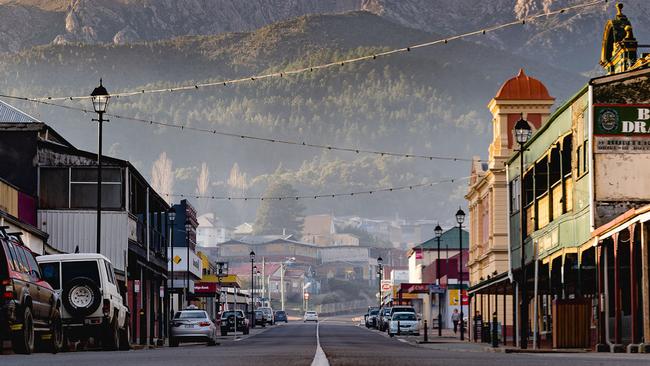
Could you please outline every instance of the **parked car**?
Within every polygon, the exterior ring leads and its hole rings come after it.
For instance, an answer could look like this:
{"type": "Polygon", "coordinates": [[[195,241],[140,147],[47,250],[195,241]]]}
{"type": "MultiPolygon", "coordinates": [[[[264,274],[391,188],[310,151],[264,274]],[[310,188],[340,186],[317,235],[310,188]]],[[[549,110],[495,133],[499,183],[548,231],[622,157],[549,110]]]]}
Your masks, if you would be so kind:
{"type": "Polygon", "coordinates": [[[263,327],[265,327],[267,323],[267,320],[266,316],[264,312],[260,310],[256,310],[255,313],[255,325],[260,325],[263,327]]]}
{"type": "Polygon", "coordinates": [[[263,312],[264,312],[267,322],[267,324],[275,325],[275,319],[273,309],[270,307],[260,307],[257,309],[263,312]]]}
{"type": "Polygon", "coordinates": [[[366,319],[366,327],[368,328],[373,327],[377,327],[377,320],[379,312],[379,309],[375,308],[373,308],[373,309],[369,311],[368,316],[366,319]]]}
{"type": "Polygon", "coordinates": [[[3,339],[10,339],[14,353],[29,354],[36,349],[49,351],[55,353],[62,347],[63,340],[59,298],[50,284],[44,280],[34,254],[23,243],[19,235],[10,234],[5,231],[6,227],[0,227],[0,294],[0,346],[3,339]]]}
{"type": "Polygon", "coordinates": [[[87,340],[92,337],[96,341],[100,342],[104,350],[128,350],[130,346],[129,309],[125,304],[118,288],[113,267],[109,259],[100,254],[90,253],[76,253],[74,254],[44,255],[37,258],[44,278],[60,296],[62,305],[61,310],[64,337],[66,341],[87,340]]]}
{"type": "Polygon", "coordinates": [[[221,322],[220,331],[222,336],[226,336],[230,332],[240,332],[244,334],[249,334],[249,321],[242,310],[224,311],[221,316],[221,322]]]}
{"type": "Polygon", "coordinates": [[[391,308],[389,307],[382,307],[380,310],[378,320],[378,329],[381,331],[386,331],[388,327],[389,318],[391,310],[391,308]]]}
{"type": "Polygon", "coordinates": [[[206,342],[209,347],[217,344],[217,327],[209,317],[206,311],[197,309],[191,306],[187,309],[177,312],[174,316],[170,325],[170,347],[177,347],[182,342],[206,342]]]}
{"type": "Polygon", "coordinates": [[[318,322],[318,315],[316,311],[306,311],[303,318],[303,322],[312,321],[318,322]]]}
{"type": "Polygon", "coordinates": [[[281,322],[288,323],[288,317],[286,312],[282,310],[277,310],[279,311],[275,311],[274,315],[276,323],[277,322],[281,322]]]}
{"type": "Polygon", "coordinates": [[[415,314],[417,318],[417,314],[413,306],[407,306],[399,305],[391,308],[391,310],[390,314],[388,317],[390,320],[395,313],[403,312],[407,312],[415,314]]]}
{"type": "Polygon", "coordinates": [[[389,336],[392,337],[398,333],[398,325],[399,327],[399,335],[412,335],[419,336],[419,322],[415,313],[409,312],[395,312],[392,316],[389,322],[388,331],[389,336]]]}

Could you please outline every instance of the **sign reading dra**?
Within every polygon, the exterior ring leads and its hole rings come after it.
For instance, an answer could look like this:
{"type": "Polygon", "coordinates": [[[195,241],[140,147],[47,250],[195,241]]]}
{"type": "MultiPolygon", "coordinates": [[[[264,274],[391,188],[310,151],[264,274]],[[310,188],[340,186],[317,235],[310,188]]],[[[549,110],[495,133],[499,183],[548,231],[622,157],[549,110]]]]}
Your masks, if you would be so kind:
{"type": "Polygon", "coordinates": [[[599,104],[594,106],[594,153],[650,153],[650,105],[599,104]]]}

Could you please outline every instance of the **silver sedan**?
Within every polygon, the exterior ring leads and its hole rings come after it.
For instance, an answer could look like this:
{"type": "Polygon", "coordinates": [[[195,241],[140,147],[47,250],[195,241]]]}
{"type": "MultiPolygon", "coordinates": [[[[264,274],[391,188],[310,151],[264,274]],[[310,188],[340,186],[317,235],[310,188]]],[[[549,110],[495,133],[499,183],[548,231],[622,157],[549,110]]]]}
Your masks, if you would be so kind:
{"type": "Polygon", "coordinates": [[[206,342],[209,347],[217,344],[217,327],[209,317],[207,313],[203,310],[184,310],[177,312],[171,322],[170,347],[177,347],[182,342],[206,342]]]}

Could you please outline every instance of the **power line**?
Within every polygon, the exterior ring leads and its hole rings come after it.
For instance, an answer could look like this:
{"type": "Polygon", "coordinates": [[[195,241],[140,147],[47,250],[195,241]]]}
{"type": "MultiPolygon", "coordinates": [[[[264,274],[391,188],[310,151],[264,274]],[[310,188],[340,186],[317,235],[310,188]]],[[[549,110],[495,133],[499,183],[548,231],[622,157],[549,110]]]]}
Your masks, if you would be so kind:
{"type": "MultiPolygon", "coordinates": [[[[566,7],[553,11],[541,13],[525,17],[523,19],[489,27],[436,40],[358,57],[345,59],[337,61],[290,70],[281,71],[265,74],[255,75],[234,79],[194,84],[175,87],[154,89],[142,89],[111,94],[111,97],[129,97],[138,95],[195,90],[211,87],[222,86],[279,77],[290,76],[313,71],[343,66],[347,64],[360,62],[412,51],[421,48],[429,47],[440,44],[446,44],[451,41],[457,40],[476,35],[485,35],[486,33],[517,25],[523,25],[530,21],[545,17],[549,17],[565,13],[571,11],[590,7],[607,3],[609,0],[597,0],[586,3],[566,7]]],[[[31,99],[56,101],[73,100],[82,100],[91,98],[92,97],[84,94],[79,96],[50,96],[26,98],[31,99]]]]}
{"type": "MultiPolygon", "coordinates": [[[[403,153],[391,151],[384,151],[351,147],[344,147],[326,144],[319,144],[302,141],[287,140],[281,138],[263,137],[252,135],[221,131],[214,129],[201,128],[172,122],[163,122],[154,120],[121,115],[117,114],[105,113],[105,115],[113,118],[137,122],[147,125],[174,128],[181,131],[191,131],[246,140],[258,141],[302,147],[334,151],[370,154],[373,155],[432,160],[456,161],[463,162],[481,161],[465,157],[443,156],[403,153]]],[[[85,113],[93,113],[95,112],[87,109],[59,104],[41,100],[0,94],[0,97],[37,103],[85,113]]]]}
{"type": "Polygon", "coordinates": [[[326,198],[349,197],[364,195],[370,195],[380,193],[392,192],[410,190],[426,187],[432,187],[444,183],[452,183],[469,179],[471,177],[464,177],[460,178],[448,178],[432,182],[384,188],[378,188],[370,190],[341,193],[335,193],[308,195],[286,196],[267,197],[261,196],[238,197],[228,196],[217,196],[190,194],[184,194],[162,193],[161,196],[171,197],[200,199],[221,200],[259,201],[270,201],[275,200],[279,201],[284,200],[294,200],[315,199],[326,198]]]}

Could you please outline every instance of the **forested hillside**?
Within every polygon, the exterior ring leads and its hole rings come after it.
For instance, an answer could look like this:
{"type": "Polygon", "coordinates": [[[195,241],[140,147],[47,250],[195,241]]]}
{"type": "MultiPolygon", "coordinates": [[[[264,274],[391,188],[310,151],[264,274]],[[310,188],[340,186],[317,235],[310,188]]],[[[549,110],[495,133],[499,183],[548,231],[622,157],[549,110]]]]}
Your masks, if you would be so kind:
{"type": "MultiPolygon", "coordinates": [[[[581,76],[471,42],[458,41],[387,58],[294,76],[198,90],[112,99],[109,112],[227,131],[326,144],[406,152],[467,157],[477,154],[485,155],[492,121],[485,107],[501,83],[525,65],[527,73],[544,81],[558,101],[574,92],[585,81],[581,76]]],[[[403,27],[368,12],[307,16],[265,27],[251,33],[183,37],[166,41],[120,45],[91,45],[77,44],[44,46],[0,57],[0,90],[5,94],[37,96],[48,95],[89,94],[101,76],[110,92],[151,87],[162,87],[233,78],[325,62],[432,39],[440,36],[403,27]]],[[[177,179],[175,193],[194,193],[200,164],[206,161],[210,171],[210,193],[261,194],[272,175],[283,174],[300,193],[315,194],[431,181],[444,177],[461,177],[469,174],[469,163],[420,160],[338,153],[180,131],[113,119],[105,128],[105,144],[115,156],[132,160],[148,176],[153,162],[164,149],[173,161],[177,179]],[[233,164],[238,164],[240,179],[230,180],[233,164]]],[[[340,214],[427,216],[455,207],[464,189],[462,184],[443,184],[439,188],[350,199],[322,199],[306,202],[307,212],[335,211],[340,214]],[[360,212],[359,200],[364,200],[364,212],[360,212]]],[[[49,107],[12,102],[48,122],[81,148],[95,150],[94,128],[90,115],[49,107]]],[[[239,219],[251,219],[256,204],[238,202],[239,219]]],[[[63,103],[90,108],[89,101],[63,103]]],[[[215,203],[212,208],[220,210],[231,203],[215,203]]]]}

